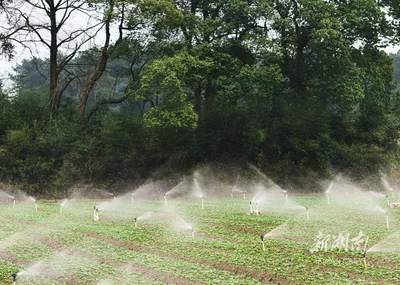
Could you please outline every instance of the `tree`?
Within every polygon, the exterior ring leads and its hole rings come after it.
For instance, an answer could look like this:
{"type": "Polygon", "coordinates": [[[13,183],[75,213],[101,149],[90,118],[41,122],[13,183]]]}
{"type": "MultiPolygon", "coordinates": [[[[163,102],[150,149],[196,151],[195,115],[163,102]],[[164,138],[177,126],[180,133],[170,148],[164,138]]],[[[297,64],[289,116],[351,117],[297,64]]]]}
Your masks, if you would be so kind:
{"type": "Polygon", "coordinates": [[[4,8],[5,12],[11,31],[7,36],[7,40],[16,42],[24,47],[31,49],[34,45],[39,44],[43,46],[48,50],[49,58],[49,111],[52,116],[56,115],[59,109],[62,94],[75,78],[74,76],[68,73],[66,67],[76,55],[80,49],[92,39],[102,28],[104,24],[103,21],[95,18],[98,14],[92,5],[86,1],[74,0],[70,1],[58,0],[59,1],[51,0],[42,1],[30,0],[21,0],[5,3],[4,8]],[[71,30],[71,23],[78,17],[87,17],[88,23],[82,26],[76,26],[71,30]],[[64,78],[64,82],[60,82],[64,73],[64,78]]]}

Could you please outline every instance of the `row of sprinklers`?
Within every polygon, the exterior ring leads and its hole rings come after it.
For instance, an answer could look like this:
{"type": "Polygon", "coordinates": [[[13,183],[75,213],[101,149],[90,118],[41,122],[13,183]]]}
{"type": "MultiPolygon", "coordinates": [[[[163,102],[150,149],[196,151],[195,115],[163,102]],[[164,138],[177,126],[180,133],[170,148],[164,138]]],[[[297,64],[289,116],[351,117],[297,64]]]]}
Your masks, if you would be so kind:
{"type": "MultiPolygon", "coordinates": [[[[194,193],[196,197],[201,199],[201,207],[203,210],[205,206],[204,202],[205,196],[195,176],[193,179],[194,193]]],[[[261,213],[259,202],[253,199],[250,203],[250,214],[255,215],[260,215],[261,213]]],[[[168,205],[169,200],[173,195],[177,188],[181,187],[183,182],[182,182],[177,185],[165,193],[163,197],[165,205],[168,205]]],[[[103,207],[95,205],[93,208],[93,221],[98,222],[100,219],[100,213],[103,207]]],[[[332,181],[325,192],[327,200],[327,204],[331,205],[331,196],[333,187],[336,182],[332,181]]],[[[246,191],[236,189],[236,185],[234,185],[231,194],[232,199],[236,193],[242,196],[245,201],[246,199],[246,191]]],[[[266,251],[265,240],[271,237],[271,233],[270,232],[261,234],[262,250],[266,251]]],[[[191,237],[195,238],[195,232],[193,226],[183,221],[182,223],[184,228],[191,233],[191,237]]],[[[138,223],[146,218],[147,213],[143,215],[133,218],[134,227],[138,229],[138,223]]],[[[280,189],[280,193],[282,196],[285,203],[289,204],[289,196],[287,190],[280,189]]],[[[70,200],[64,199],[59,204],[60,215],[63,215],[63,210],[70,200]]],[[[387,211],[381,208],[379,209],[386,215],[385,221],[387,229],[389,229],[389,217],[387,211]]],[[[365,267],[367,267],[367,255],[368,251],[366,246],[362,254],[365,267]]],[[[396,207],[397,203],[390,203],[388,194],[385,197],[389,207],[396,207]]],[[[9,195],[9,200],[12,201],[13,208],[15,208],[16,201],[15,196],[9,195]]],[[[308,207],[303,207],[305,211],[307,219],[308,221],[310,218],[310,212],[308,207]]],[[[28,199],[34,203],[36,212],[38,209],[36,201],[33,197],[29,197],[28,199]]],[[[131,192],[130,195],[131,202],[135,203],[135,192],[131,192]]],[[[118,198],[112,193],[107,196],[111,196],[114,200],[118,198]]],[[[15,281],[18,274],[15,274],[15,281]]]]}
{"type": "Polygon", "coordinates": [[[15,209],[17,204],[17,201],[19,201],[22,203],[26,203],[26,202],[30,203],[34,206],[35,212],[38,212],[38,205],[36,200],[34,197],[30,196],[23,199],[18,200],[16,197],[5,192],[1,191],[0,196],[2,197],[0,197],[2,201],[5,201],[10,203],[13,209],[15,209]]]}
{"type": "MultiPolygon", "coordinates": [[[[393,188],[390,185],[384,177],[381,177],[382,181],[388,193],[384,194],[375,192],[368,191],[368,195],[371,195],[386,201],[388,208],[400,208],[400,202],[391,202],[389,194],[394,192],[393,188]]],[[[369,238],[366,236],[364,246],[356,251],[359,253],[362,260],[362,264],[365,270],[368,268],[368,262],[367,258],[369,253],[378,252],[378,245],[373,246],[368,249],[368,244],[369,238]]],[[[261,241],[262,251],[266,251],[267,250],[265,242],[269,239],[273,240],[275,235],[283,229],[281,228],[287,226],[287,224],[284,224],[268,232],[261,233],[259,237],[261,241]]],[[[389,223],[389,214],[387,210],[378,205],[373,207],[373,211],[384,214],[384,222],[387,230],[391,229],[390,228],[389,223]]],[[[327,201],[327,205],[331,205],[332,201],[332,191],[335,185],[335,181],[331,181],[328,187],[324,193],[327,201]]],[[[255,215],[259,215],[261,214],[257,203],[250,201],[250,214],[255,215]]],[[[281,194],[284,195],[286,203],[288,203],[288,195],[287,191],[281,191],[281,194]]],[[[308,207],[305,207],[307,218],[308,221],[310,218],[309,211],[308,207]]],[[[346,197],[352,194],[350,193],[345,193],[346,197]]],[[[341,177],[339,176],[338,180],[340,181],[341,177]]],[[[344,251],[348,251],[347,249],[344,251]]]]}

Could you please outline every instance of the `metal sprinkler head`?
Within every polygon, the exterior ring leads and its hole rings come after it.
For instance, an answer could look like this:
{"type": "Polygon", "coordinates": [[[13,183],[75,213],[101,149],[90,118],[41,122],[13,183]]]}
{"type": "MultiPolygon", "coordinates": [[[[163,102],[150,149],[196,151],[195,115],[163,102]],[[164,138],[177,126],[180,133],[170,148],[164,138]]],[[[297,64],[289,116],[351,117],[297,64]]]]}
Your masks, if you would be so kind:
{"type": "Polygon", "coordinates": [[[363,254],[363,259],[364,269],[367,269],[368,266],[367,261],[367,253],[365,250],[363,254]]]}
{"type": "Polygon", "coordinates": [[[13,282],[13,284],[16,284],[17,277],[18,273],[12,273],[11,275],[13,282]]]}
{"type": "Polygon", "coordinates": [[[262,233],[260,236],[261,241],[262,245],[262,250],[265,251],[265,245],[264,241],[266,233],[262,233]]]}
{"type": "Polygon", "coordinates": [[[93,214],[93,219],[95,222],[99,221],[99,217],[98,212],[99,214],[99,209],[95,204],[93,214]]]}

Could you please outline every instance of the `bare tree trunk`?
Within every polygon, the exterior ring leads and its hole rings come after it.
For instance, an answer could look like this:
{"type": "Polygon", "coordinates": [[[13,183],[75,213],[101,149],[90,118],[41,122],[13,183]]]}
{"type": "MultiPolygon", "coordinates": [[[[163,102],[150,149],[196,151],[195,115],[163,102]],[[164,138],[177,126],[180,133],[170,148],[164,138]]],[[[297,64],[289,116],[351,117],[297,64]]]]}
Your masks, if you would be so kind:
{"type": "Polygon", "coordinates": [[[50,113],[52,117],[57,113],[59,108],[58,87],[59,80],[58,79],[59,72],[58,71],[58,58],[57,60],[58,53],[57,32],[56,11],[54,5],[54,1],[49,1],[49,10],[51,39],[50,46],[50,63],[49,86],[49,91],[50,113]]]}
{"type": "Polygon", "coordinates": [[[106,35],[105,42],[103,46],[99,60],[96,66],[94,71],[90,74],[88,79],[85,84],[80,94],[80,98],[79,111],[82,117],[85,115],[87,104],[89,97],[93,90],[97,81],[101,78],[106,68],[109,58],[110,34],[110,24],[112,20],[112,16],[114,8],[114,2],[115,1],[111,0],[109,10],[107,13],[105,23],[105,31],[106,35]]]}

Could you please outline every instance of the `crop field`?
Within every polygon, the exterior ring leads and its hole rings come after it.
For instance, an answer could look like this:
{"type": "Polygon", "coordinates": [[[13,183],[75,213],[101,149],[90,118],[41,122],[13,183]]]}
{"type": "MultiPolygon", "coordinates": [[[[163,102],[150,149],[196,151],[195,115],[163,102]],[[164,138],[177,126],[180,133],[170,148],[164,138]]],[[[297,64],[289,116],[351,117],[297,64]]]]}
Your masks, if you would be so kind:
{"type": "MultiPolygon", "coordinates": [[[[400,284],[400,258],[396,253],[400,247],[400,238],[396,237],[400,210],[385,208],[390,223],[389,229],[385,219],[386,215],[376,211],[366,211],[341,204],[327,203],[324,195],[299,195],[290,198],[292,205],[300,205],[309,211],[307,215],[299,206],[290,208],[262,207],[260,215],[249,215],[249,201],[240,197],[205,199],[203,208],[199,199],[151,200],[134,201],[117,199],[101,200],[71,200],[60,212],[60,203],[56,201],[37,201],[37,212],[33,203],[7,203],[0,205],[0,284],[12,284],[12,273],[18,273],[15,284],[269,284],[400,284]],[[367,267],[363,262],[363,251],[355,248],[318,248],[316,241],[321,234],[333,236],[345,233],[353,238],[361,232],[368,242],[364,249],[375,249],[367,252],[367,267]],[[93,221],[93,205],[99,205],[99,221],[93,221]],[[261,235],[265,235],[263,251],[261,235]]],[[[385,207],[385,201],[381,198],[380,203],[385,207]]]]}

